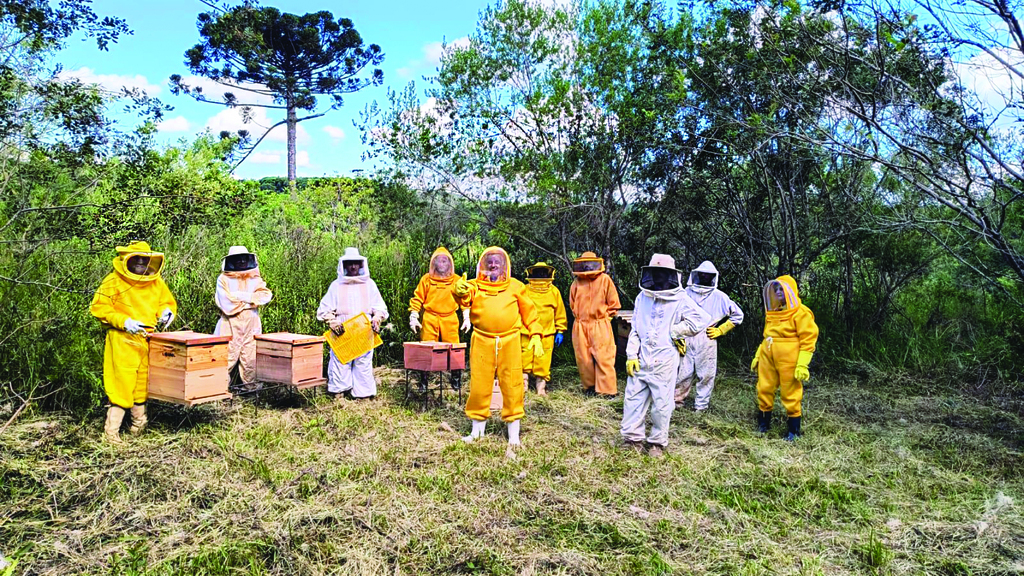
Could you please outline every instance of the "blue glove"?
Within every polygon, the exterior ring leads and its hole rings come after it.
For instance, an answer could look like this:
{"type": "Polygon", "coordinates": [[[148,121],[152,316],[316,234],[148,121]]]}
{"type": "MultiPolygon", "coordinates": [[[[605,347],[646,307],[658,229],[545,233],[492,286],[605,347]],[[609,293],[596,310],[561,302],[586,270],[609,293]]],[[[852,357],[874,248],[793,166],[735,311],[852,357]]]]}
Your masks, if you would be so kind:
{"type": "Polygon", "coordinates": [[[556,333],[554,337],[554,341],[556,346],[560,346],[562,344],[564,337],[563,333],[559,332],[557,333],[556,333]]]}

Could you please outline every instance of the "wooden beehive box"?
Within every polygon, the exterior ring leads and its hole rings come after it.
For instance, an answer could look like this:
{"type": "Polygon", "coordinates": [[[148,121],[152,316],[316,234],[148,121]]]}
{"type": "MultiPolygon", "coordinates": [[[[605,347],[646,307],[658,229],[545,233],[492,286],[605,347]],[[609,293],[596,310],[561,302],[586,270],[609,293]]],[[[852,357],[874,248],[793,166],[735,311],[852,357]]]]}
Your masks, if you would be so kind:
{"type": "Polygon", "coordinates": [[[228,391],[229,379],[227,364],[229,336],[216,336],[188,331],[153,333],[149,338],[149,371],[148,396],[157,400],[189,406],[201,403],[232,398],[228,391]]]}
{"type": "Polygon", "coordinates": [[[449,352],[450,344],[435,342],[404,342],[404,367],[409,370],[430,371],[445,371],[449,369],[449,352]]]}
{"type": "Polygon", "coordinates": [[[464,343],[460,343],[456,344],[450,344],[449,352],[448,369],[451,370],[464,370],[466,367],[466,355],[467,345],[464,343]]]}
{"type": "Polygon", "coordinates": [[[326,339],[322,336],[315,336],[279,332],[256,335],[257,357],[256,361],[257,379],[262,382],[285,384],[301,389],[323,385],[327,382],[323,375],[323,350],[326,339]]]}

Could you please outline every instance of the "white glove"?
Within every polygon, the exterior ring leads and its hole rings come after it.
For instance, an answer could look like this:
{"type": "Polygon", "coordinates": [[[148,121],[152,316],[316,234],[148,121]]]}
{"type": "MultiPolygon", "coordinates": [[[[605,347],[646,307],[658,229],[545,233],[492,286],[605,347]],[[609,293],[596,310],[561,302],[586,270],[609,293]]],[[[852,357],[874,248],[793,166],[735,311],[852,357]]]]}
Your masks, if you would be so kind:
{"type": "Polygon", "coordinates": [[[462,332],[467,333],[471,330],[472,326],[470,318],[470,312],[468,308],[463,311],[463,322],[461,326],[462,332]]]}
{"type": "Polygon", "coordinates": [[[422,327],[419,318],[419,312],[411,312],[410,316],[409,323],[411,330],[415,333],[419,333],[422,327]]]}
{"type": "Polygon", "coordinates": [[[339,318],[335,317],[328,320],[328,325],[332,332],[339,336],[344,333],[344,328],[343,326],[344,322],[339,318]]]}
{"type": "Polygon", "coordinates": [[[158,324],[165,328],[169,326],[173,321],[175,317],[173,312],[167,307],[162,313],[159,320],[158,324]]]}
{"type": "Polygon", "coordinates": [[[251,304],[253,296],[252,292],[236,292],[235,295],[236,299],[242,302],[247,304],[251,304]]]}
{"type": "Polygon", "coordinates": [[[131,334],[139,334],[145,331],[143,324],[141,322],[131,318],[129,318],[125,321],[124,330],[131,334]]]}

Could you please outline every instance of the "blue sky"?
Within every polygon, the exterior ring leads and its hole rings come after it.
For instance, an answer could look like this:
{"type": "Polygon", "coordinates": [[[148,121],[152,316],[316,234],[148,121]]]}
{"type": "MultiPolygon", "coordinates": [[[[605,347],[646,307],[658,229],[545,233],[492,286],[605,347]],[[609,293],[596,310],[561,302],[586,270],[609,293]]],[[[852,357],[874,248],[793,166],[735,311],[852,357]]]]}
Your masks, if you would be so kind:
{"type": "MultiPolygon", "coordinates": [[[[364,149],[354,124],[365,105],[375,100],[385,103],[387,87],[400,90],[412,79],[423,89],[422,75],[434,74],[443,39],[450,43],[473,33],[479,12],[488,5],[488,0],[454,0],[441,4],[403,0],[358,1],[349,3],[299,0],[266,1],[262,4],[299,14],[324,10],[352,19],[364,42],[380,44],[386,56],[383,66],[386,84],[346,96],[344,107],[323,117],[299,124],[299,176],[350,174],[352,169],[371,168],[360,159],[364,149]]],[[[124,17],[135,34],[123,38],[107,52],[97,50],[94,43],[74,38],[57,58],[66,73],[113,90],[125,85],[141,87],[174,107],[160,127],[159,142],[166,143],[189,140],[209,127],[213,130],[245,128],[238,113],[219,106],[195,102],[189,97],[171,95],[166,81],[171,74],[190,75],[183,61],[185,51],[199,41],[195,16],[207,8],[196,0],[178,2],[166,0],[95,0],[96,13],[124,17]]],[[[235,173],[240,177],[286,176],[284,126],[274,132],[235,173]]],[[[269,126],[283,117],[283,111],[269,110],[263,122],[269,126]]],[[[260,134],[263,130],[249,125],[250,132],[260,134]]]]}

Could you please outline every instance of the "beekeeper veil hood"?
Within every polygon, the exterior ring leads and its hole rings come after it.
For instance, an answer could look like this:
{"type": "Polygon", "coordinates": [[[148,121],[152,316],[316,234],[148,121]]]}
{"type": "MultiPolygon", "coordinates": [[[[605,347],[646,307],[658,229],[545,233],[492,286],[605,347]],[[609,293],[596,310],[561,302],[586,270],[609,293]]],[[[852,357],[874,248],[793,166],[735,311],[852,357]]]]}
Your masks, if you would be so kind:
{"type": "Polygon", "coordinates": [[[690,273],[687,285],[690,290],[700,294],[705,294],[717,289],[718,285],[719,274],[713,263],[709,261],[705,261],[690,273]]]}
{"type": "Polygon", "coordinates": [[[365,283],[369,278],[368,262],[366,258],[360,254],[357,248],[353,247],[348,247],[339,261],[338,272],[338,278],[343,283],[365,283]],[[358,268],[354,267],[358,264],[358,268]]]}
{"type": "Polygon", "coordinates": [[[252,253],[244,246],[233,246],[229,248],[228,254],[222,261],[222,272],[240,272],[252,270],[258,268],[258,261],[256,255],[252,253]]]}
{"type": "Polygon", "coordinates": [[[604,260],[596,255],[594,252],[587,251],[577,258],[572,261],[572,272],[575,276],[583,278],[593,278],[598,276],[605,271],[605,267],[604,260]]]}
{"type": "Polygon", "coordinates": [[[674,259],[667,255],[654,253],[648,266],[642,267],[639,285],[642,291],[652,297],[662,299],[671,299],[681,293],[681,272],[675,268],[674,259]]]}

